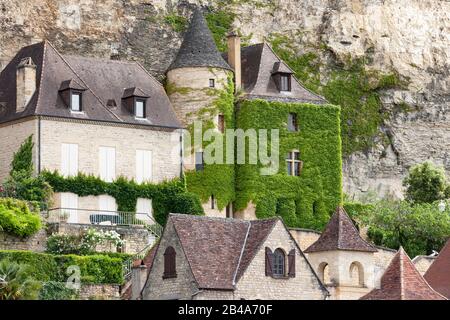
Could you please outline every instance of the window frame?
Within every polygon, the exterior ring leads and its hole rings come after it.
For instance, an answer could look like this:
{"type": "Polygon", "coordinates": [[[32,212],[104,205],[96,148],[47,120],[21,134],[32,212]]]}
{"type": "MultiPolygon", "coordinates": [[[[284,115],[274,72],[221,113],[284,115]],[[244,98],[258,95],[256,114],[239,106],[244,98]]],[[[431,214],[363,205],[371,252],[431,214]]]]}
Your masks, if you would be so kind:
{"type": "Polygon", "coordinates": [[[283,249],[279,248],[278,248],[273,252],[272,267],[272,274],[274,278],[279,278],[286,277],[286,255],[283,249]],[[279,261],[277,260],[282,259],[279,261]]]}
{"type": "Polygon", "coordinates": [[[215,88],[216,87],[215,84],[215,79],[211,79],[210,77],[209,82],[209,88],[215,88]]]}
{"type": "Polygon", "coordinates": [[[288,112],[288,123],[287,127],[288,131],[293,132],[298,132],[298,118],[296,113],[294,113],[290,112],[289,114],[288,112]],[[292,122],[292,126],[291,124],[292,122]]]}
{"type": "Polygon", "coordinates": [[[83,105],[82,98],[83,96],[82,91],[76,90],[70,90],[70,101],[69,99],[70,107],[70,111],[73,112],[79,113],[83,112],[83,105]],[[75,95],[77,95],[79,98],[79,108],[78,110],[74,110],[73,107],[73,101],[72,97],[75,95]]]}
{"type": "Polygon", "coordinates": [[[293,150],[288,152],[288,157],[284,160],[286,160],[287,168],[287,175],[292,176],[300,176],[301,174],[303,163],[300,159],[300,151],[297,150],[293,150]],[[298,165],[298,174],[295,174],[296,165],[298,165]],[[295,154],[298,154],[298,159],[296,159],[295,154]]]}
{"type": "Polygon", "coordinates": [[[196,172],[203,171],[204,169],[204,152],[202,151],[199,151],[195,152],[195,168],[196,172]],[[198,163],[197,160],[197,154],[201,154],[201,163],[198,163]]]}
{"type": "Polygon", "coordinates": [[[134,109],[134,115],[136,119],[146,119],[146,99],[137,97],[134,100],[133,111],[134,109]],[[138,102],[142,102],[142,116],[138,116],[137,113],[137,106],[138,102]]]}
{"type": "Polygon", "coordinates": [[[291,92],[292,90],[291,81],[292,77],[291,74],[287,73],[281,73],[280,76],[280,92],[291,92]],[[286,83],[282,82],[284,81],[282,80],[285,79],[287,80],[286,83]],[[283,85],[286,84],[286,87],[283,85]]]}

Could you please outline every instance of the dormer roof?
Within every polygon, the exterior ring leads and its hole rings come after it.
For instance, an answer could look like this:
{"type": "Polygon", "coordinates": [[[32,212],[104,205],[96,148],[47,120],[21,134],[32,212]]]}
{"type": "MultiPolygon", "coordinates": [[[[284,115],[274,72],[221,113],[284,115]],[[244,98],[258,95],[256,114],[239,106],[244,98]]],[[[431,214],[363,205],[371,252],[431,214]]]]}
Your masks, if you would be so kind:
{"type": "Polygon", "coordinates": [[[343,207],[338,207],[325,228],[318,240],[305,250],[305,253],[340,250],[370,252],[377,252],[377,249],[371,244],[366,241],[360,236],[359,232],[346,212],[343,207]]]}
{"type": "Polygon", "coordinates": [[[149,98],[149,95],[142,90],[141,88],[133,87],[131,88],[126,88],[124,91],[122,98],[137,97],[145,98],[149,98]]]}
{"type": "Polygon", "coordinates": [[[167,71],[174,69],[188,67],[211,67],[232,70],[231,68],[221,55],[218,50],[210,30],[209,29],[206,21],[200,9],[198,7],[194,12],[188,29],[184,36],[184,39],[177,55],[175,59],[169,67],[167,71]]]}
{"type": "Polygon", "coordinates": [[[74,79],[70,79],[68,80],[64,80],[61,84],[59,91],[62,91],[70,89],[82,91],[87,90],[87,88],[83,85],[79,83],[75,80],[74,79]]]}

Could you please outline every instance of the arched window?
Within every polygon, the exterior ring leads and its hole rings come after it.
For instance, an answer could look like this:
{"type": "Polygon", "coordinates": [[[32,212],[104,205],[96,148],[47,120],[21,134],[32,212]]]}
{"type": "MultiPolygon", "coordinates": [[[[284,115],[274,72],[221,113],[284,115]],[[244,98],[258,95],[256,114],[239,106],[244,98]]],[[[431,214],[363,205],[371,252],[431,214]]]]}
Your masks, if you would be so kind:
{"type": "Polygon", "coordinates": [[[169,246],[170,247],[167,247],[164,253],[164,272],[163,277],[164,279],[169,278],[174,278],[177,276],[176,271],[176,253],[173,247],[169,246]]]}
{"type": "Polygon", "coordinates": [[[276,249],[273,254],[273,275],[276,276],[284,276],[285,274],[285,255],[283,250],[281,249],[276,249]]]}
{"type": "Polygon", "coordinates": [[[322,262],[319,266],[319,268],[318,273],[320,278],[325,285],[330,284],[331,282],[329,271],[329,267],[328,263],[324,262],[322,262]]]}
{"type": "Polygon", "coordinates": [[[352,286],[356,286],[363,287],[364,285],[364,272],[361,263],[355,261],[351,263],[349,270],[350,277],[351,283],[352,286]]]}

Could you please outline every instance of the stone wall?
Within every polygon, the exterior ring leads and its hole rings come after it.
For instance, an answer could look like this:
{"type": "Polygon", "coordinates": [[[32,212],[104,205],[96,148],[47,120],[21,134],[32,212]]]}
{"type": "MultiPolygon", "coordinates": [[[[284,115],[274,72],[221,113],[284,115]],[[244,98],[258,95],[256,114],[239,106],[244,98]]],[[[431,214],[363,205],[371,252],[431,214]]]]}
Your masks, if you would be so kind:
{"type": "MultiPolygon", "coordinates": [[[[26,120],[0,124],[0,184],[9,176],[10,169],[10,164],[13,158],[14,153],[17,152],[22,143],[31,135],[33,135],[33,142],[36,143],[38,135],[37,132],[37,120],[33,119],[28,119],[26,120]]],[[[35,146],[33,156],[33,162],[36,169],[37,161],[37,149],[35,146]]]]}
{"type": "Polygon", "coordinates": [[[41,229],[35,234],[31,236],[26,238],[22,238],[7,234],[3,232],[0,232],[0,250],[27,250],[32,251],[41,252],[45,251],[46,247],[47,237],[47,232],[45,229],[41,229]]]}
{"type": "Polygon", "coordinates": [[[319,239],[321,233],[317,231],[308,229],[294,228],[289,228],[289,231],[293,237],[300,247],[302,251],[306,250],[307,248],[319,239]]]}
{"type": "Polygon", "coordinates": [[[120,300],[120,285],[102,284],[83,284],[80,289],[78,299],[81,300],[120,300]]]}
{"type": "Polygon", "coordinates": [[[432,256],[426,256],[422,255],[414,258],[412,261],[417,270],[419,271],[422,276],[426,273],[428,269],[435,260],[437,258],[432,256]]]}
{"type": "MultiPolygon", "coordinates": [[[[90,228],[98,230],[107,231],[113,230],[120,234],[122,239],[125,240],[125,244],[121,252],[133,254],[139,252],[154,242],[155,238],[150,232],[142,227],[137,226],[135,227],[107,226],[109,225],[89,225],[79,224],[61,223],[59,224],[51,224],[49,228],[49,232],[54,233],[78,235],[90,228]]],[[[96,251],[103,252],[117,252],[117,248],[109,244],[105,244],[96,248],[96,251]]]]}
{"type": "Polygon", "coordinates": [[[376,247],[378,251],[374,253],[374,258],[375,264],[374,271],[375,287],[379,287],[381,278],[384,273],[384,272],[389,265],[391,261],[395,255],[397,251],[392,249],[376,246],[378,247],[376,247]]]}
{"type": "Polygon", "coordinates": [[[298,250],[294,240],[293,240],[281,221],[278,221],[274,228],[260,248],[243,275],[237,282],[234,294],[234,299],[244,299],[249,300],[260,299],[277,300],[275,299],[291,300],[321,300],[326,298],[327,294],[321,283],[314,273],[308,262],[298,250]],[[296,249],[295,264],[296,275],[292,278],[286,278],[278,279],[265,276],[265,247],[269,247],[273,252],[278,248],[283,249],[288,254],[292,249],[296,249]]]}
{"type": "Polygon", "coordinates": [[[190,267],[180,243],[177,237],[175,229],[171,221],[169,220],[166,226],[153,262],[153,266],[149,274],[146,285],[144,287],[142,300],[174,300],[172,299],[188,300],[192,299],[198,292],[197,286],[193,275],[190,269],[190,267]],[[171,245],[175,249],[176,255],[176,270],[177,276],[174,278],[163,279],[164,267],[164,250],[171,245]]]}

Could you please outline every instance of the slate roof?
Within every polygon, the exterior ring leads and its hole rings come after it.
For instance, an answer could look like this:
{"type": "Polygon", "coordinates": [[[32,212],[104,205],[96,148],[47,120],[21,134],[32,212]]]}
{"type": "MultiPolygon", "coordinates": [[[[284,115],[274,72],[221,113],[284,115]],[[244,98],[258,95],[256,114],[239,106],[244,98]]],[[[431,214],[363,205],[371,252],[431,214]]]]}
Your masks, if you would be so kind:
{"type": "Polygon", "coordinates": [[[235,281],[240,278],[279,219],[277,218],[263,220],[249,221],[234,219],[228,219],[175,214],[171,214],[169,218],[173,223],[194,276],[200,289],[212,289],[233,290],[235,281]]]}
{"type": "Polygon", "coordinates": [[[139,64],[135,62],[130,62],[61,55],[47,40],[21,49],[12,60],[0,74],[0,105],[0,123],[35,115],[92,120],[173,128],[181,128],[180,124],[162,85],[139,64]],[[23,112],[16,113],[16,69],[21,60],[29,56],[36,65],[36,91],[23,112]],[[122,105],[121,101],[125,88],[137,88],[148,96],[146,120],[138,120],[122,105]],[[61,97],[59,90],[70,86],[83,90],[83,114],[72,114],[61,97]],[[114,100],[118,107],[110,107],[106,105],[109,100],[114,100]]]}
{"type": "Polygon", "coordinates": [[[381,278],[380,288],[373,290],[359,299],[363,300],[446,300],[446,298],[437,292],[426,282],[403,249],[404,248],[400,248],[381,278]]]}
{"type": "Polygon", "coordinates": [[[222,57],[219,52],[201,10],[198,7],[194,12],[188,29],[184,36],[184,39],[177,55],[175,59],[169,67],[167,71],[174,69],[186,67],[213,67],[232,70],[222,57]]]}
{"type": "Polygon", "coordinates": [[[450,299],[450,239],[449,239],[427,271],[424,276],[425,280],[430,284],[432,288],[449,299],[450,299]]]}
{"type": "Polygon", "coordinates": [[[306,253],[326,251],[340,250],[374,252],[378,251],[375,247],[363,239],[361,237],[357,229],[348,215],[342,207],[338,207],[325,228],[318,240],[304,251],[306,253]]]}
{"type": "MultiPolygon", "coordinates": [[[[241,48],[241,55],[242,87],[247,99],[262,99],[271,101],[323,104],[329,103],[324,98],[308,90],[292,75],[291,88],[291,92],[280,92],[277,87],[272,75],[277,72],[290,73],[294,73],[285,62],[280,59],[269,45],[266,42],[241,48]]],[[[225,60],[228,60],[227,52],[222,54],[225,60]]]]}

